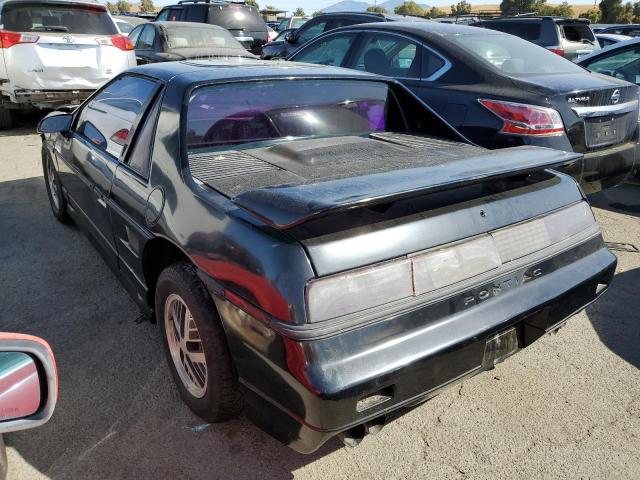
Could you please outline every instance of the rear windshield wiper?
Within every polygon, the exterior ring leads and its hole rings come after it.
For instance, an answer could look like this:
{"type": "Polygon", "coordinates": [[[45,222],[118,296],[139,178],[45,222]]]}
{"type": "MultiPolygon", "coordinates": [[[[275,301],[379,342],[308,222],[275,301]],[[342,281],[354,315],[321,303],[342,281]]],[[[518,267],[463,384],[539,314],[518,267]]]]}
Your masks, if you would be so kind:
{"type": "Polygon", "coordinates": [[[32,27],[32,31],[46,31],[63,32],[67,32],[69,31],[68,27],[62,26],[41,26],[39,27],[32,27]]]}

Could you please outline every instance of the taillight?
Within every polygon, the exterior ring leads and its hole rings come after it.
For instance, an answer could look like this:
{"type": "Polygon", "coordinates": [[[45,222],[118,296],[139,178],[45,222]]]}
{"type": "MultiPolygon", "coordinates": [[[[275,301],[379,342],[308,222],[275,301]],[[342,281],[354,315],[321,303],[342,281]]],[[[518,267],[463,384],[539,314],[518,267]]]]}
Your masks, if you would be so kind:
{"type": "Polygon", "coordinates": [[[556,110],[545,107],[502,101],[479,99],[480,103],[489,110],[503,120],[504,123],[501,132],[510,134],[527,135],[542,135],[549,136],[560,135],[564,133],[564,126],[560,115],[556,110]]]}
{"type": "Polygon", "coordinates": [[[121,50],[126,51],[130,51],[134,49],[134,47],[131,41],[128,36],[122,35],[113,35],[115,36],[97,38],[96,41],[99,45],[106,46],[113,46],[121,50]]]}
{"type": "Polygon", "coordinates": [[[23,33],[1,30],[0,31],[0,48],[9,48],[13,46],[18,44],[31,43],[35,43],[39,40],[39,36],[34,34],[28,33],[23,33]]]}
{"type": "Polygon", "coordinates": [[[405,256],[388,262],[314,280],[307,285],[307,306],[310,322],[318,322],[395,303],[410,297],[416,297],[467,281],[479,276],[506,266],[511,262],[564,241],[591,228],[598,228],[588,202],[581,202],[542,217],[487,233],[470,240],[440,246],[425,252],[405,256]]]}
{"type": "Polygon", "coordinates": [[[559,47],[546,47],[547,49],[548,50],[554,53],[563,57],[565,56],[565,52],[563,48],[559,47]]]}

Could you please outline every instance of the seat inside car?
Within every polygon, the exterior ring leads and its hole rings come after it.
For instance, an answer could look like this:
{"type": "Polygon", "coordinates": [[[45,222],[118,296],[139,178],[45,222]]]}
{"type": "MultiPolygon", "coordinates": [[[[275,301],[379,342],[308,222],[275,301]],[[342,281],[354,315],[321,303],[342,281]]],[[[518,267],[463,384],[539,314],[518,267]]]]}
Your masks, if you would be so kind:
{"type": "Polygon", "coordinates": [[[386,56],[383,50],[379,48],[375,48],[367,51],[364,56],[364,67],[367,72],[375,73],[381,75],[387,75],[390,67],[389,61],[386,56]]]}

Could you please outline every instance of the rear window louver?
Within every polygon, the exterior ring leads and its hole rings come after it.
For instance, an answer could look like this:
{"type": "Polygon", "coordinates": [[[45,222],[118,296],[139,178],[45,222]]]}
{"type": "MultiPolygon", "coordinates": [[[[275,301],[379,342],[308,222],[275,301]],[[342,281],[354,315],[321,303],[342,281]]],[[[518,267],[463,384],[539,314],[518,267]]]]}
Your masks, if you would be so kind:
{"type": "Polygon", "coordinates": [[[193,153],[189,154],[189,165],[192,176],[197,179],[206,184],[216,180],[230,177],[274,171],[280,170],[280,168],[243,152],[232,150],[227,151],[203,153],[193,153]]]}

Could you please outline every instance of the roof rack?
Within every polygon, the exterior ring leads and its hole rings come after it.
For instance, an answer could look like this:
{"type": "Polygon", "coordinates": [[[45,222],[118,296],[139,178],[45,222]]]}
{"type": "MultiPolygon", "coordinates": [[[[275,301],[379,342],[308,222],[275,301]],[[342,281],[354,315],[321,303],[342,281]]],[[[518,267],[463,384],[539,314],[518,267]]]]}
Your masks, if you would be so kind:
{"type": "Polygon", "coordinates": [[[247,3],[243,0],[181,0],[177,3],[180,4],[201,3],[212,4],[227,4],[232,3],[245,4],[247,3]]]}

